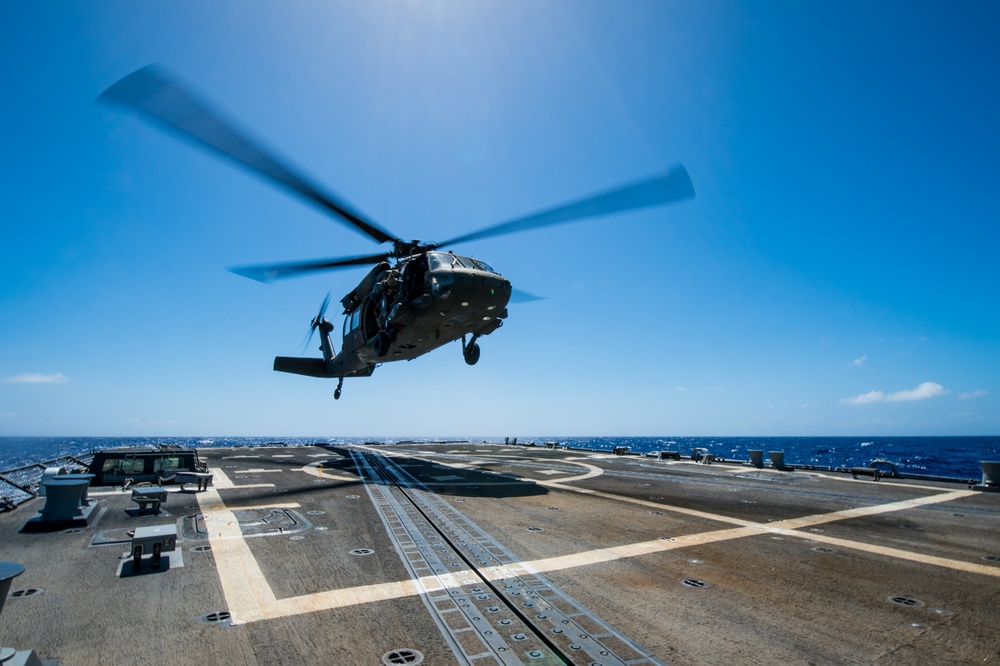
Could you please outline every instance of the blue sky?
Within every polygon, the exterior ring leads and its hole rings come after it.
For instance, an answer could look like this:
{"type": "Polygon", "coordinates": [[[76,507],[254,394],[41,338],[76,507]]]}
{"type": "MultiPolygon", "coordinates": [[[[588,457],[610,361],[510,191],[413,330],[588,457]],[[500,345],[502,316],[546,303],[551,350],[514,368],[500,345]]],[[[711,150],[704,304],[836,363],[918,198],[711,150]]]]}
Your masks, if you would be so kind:
{"type": "Polygon", "coordinates": [[[1000,271],[996,247],[1000,166],[999,6],[991,2],[414,2],[104,2],[0,4],[2,230],[0,257],[0,435],[877,435],[996,434],[1000,429],[1000,271]],[[408,363],[386,363],[369,379],[346,380],[342,400],[331,399],[335,383],[272,372],[273,355],[298,355],[311,318],[329,290],[337,302],[364,274],[358,269],[263,285],[229,273],[226,266],[371,253],[378,246],[249,174],[94,98],[118,79],[149,63],[160,63],[262,142],[400,237],[439,240],[684,164],[698,193],[693,202],[466,244],[454,249],[487,260],[519,288],[548,298],[512,307],[505,327],[481,340],[482,360],[469,368],[455,344],[408,363]]]}

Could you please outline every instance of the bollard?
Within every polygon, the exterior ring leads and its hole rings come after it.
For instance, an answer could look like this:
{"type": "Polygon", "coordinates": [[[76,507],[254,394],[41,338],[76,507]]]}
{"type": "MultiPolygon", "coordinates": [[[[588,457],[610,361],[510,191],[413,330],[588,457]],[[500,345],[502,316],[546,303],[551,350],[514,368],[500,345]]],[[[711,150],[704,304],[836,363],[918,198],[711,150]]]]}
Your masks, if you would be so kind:
{"type": "Polygon", "coordinates": [[[1,614],[10,588],[14,579],[25,571],[25,567],[21,563],[3,561],[5,562],[0,562],[0,612],[1,614]]]}
{"type": "Polygon", "coordinates": [[[769,455],[772,465],[775,469],[782,470],[788,470],[789,468],[785,465],[784,458],[784,451],[769,451],[769,455]]]}
{"type": "Polygon", "coordinates": [[[980,465],[982,470],[982,485],[989,487],[1000,487],[1000,461],[980,461],[980,465]]]}
{"type": "Polygon", "coordinates": [[[763,450],[749,450],[748,452],[750,464],[758,469],[763,468],[763,450]]]}

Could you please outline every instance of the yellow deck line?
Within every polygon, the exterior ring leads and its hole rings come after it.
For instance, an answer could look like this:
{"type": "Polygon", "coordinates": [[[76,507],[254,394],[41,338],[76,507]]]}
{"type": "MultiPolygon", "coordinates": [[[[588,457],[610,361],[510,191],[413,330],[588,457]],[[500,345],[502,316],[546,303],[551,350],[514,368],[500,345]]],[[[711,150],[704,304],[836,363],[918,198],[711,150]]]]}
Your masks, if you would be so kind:
{"type": "Polygon", "coordinates": [[[227,605],[234,625],[266,619],[264,607],[275,602],[272,590],[252,553],[235,516],[226,506],[216,488],[211,488],[196,495],[202,512],[227,605]]]}
{"type": "Polygon", "coordinates": [[[815,541],[837,546],[846,549],[852,549],[899,559],[942,567],[965,572],[990,576],[1000,578],[1000,567],[985,565],[918,553],[872,544],[812,533],[796,533],[792,531],[777,530],[778,533],[804,537],[815,541]]]}

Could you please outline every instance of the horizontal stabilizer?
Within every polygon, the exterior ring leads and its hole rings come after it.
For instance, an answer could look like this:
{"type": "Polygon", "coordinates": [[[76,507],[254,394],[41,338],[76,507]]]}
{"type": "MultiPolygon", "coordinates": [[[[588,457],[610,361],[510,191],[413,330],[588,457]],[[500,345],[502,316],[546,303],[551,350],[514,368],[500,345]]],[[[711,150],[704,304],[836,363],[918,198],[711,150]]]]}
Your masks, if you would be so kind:
{"type": "Polygon", "coordinates": [[[327,378],[331,376],[327,371],[326,363],[322,359],[316,358],[290,357],[275,357],[273,369],[277,371],[314,377],[327,378]]]}

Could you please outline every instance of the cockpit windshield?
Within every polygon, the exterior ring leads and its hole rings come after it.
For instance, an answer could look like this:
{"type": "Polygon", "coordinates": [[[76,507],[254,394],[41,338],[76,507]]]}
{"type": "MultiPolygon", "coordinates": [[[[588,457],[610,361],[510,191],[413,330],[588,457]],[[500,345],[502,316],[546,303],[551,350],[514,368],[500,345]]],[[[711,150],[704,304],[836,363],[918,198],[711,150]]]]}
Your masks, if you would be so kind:
{"type": "Polygon", "coordinates": [[[441,252],[430,252],[427,254],[429,265],[429,269],[432,271],[439,268],[462,267],[470,269],[484,271],[496,274],[496,271],[486,263],[472,258],[441,252]]]}

